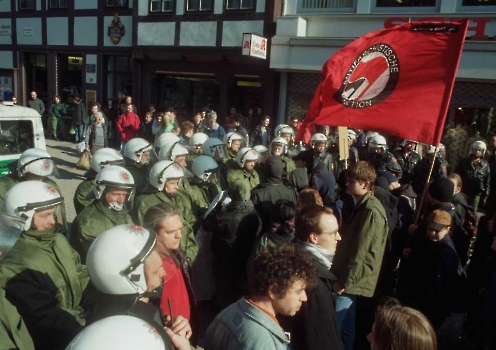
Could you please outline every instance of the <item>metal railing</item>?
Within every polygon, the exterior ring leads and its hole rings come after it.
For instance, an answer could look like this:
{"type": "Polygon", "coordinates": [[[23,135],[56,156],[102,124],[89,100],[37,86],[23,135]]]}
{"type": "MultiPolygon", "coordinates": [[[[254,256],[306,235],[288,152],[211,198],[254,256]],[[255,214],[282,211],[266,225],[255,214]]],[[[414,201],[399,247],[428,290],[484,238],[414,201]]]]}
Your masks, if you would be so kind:
{"type": "Polygon", "coordinates": [[[301,9],[308,10],[331,9],[338,9],[353,8],[355,4],[354,5],[355,0],[300,0],[301,9]]]}

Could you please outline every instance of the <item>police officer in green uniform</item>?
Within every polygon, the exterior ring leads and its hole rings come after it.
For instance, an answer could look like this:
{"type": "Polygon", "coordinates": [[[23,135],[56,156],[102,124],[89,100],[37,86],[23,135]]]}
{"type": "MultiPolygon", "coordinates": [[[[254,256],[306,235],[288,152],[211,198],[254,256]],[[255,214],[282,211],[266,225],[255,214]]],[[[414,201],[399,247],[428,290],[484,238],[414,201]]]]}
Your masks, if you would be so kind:
{"type": "Polygon", "coordinates": [[[245,147],[240,149],[237,155],[237,161],[238,167],[234,169],[229,170],[227,174],[227,182],[230,189],[232,185],[236,180],[241,179],[246,182],[251,190],[260,184],[260,178],[258,172],[254,169],[255,165],[259,158],[258,152],[250,147],[245,147]]]}
{"type": "Polygon", "coordinates": [[[0,285],[5,291],[6,299],[15,306],[22,317],[33,340],[36,349],[63,349],[85,325],[85,305],[90,306],[83,297],[85,291],[89,284],[89,277],[85,266],[81,264],[79,254],[71,248],[65,237],[60,233],[63,226],[63,199],[53,186],[39,181],[24,181],[14,186],[6,195],[1,212],[17,217],[25,221],[19,226],[22,231],[19,239],[0,265],[0,285]]]}
{"type": "Polygon", "coordinates": [[[148,175],[150,168],[157,160],[157,156],[151,144],[147,140],[140,138],[135,138],[127,142],[123,150],[123,155],[125,163],[125,168],[132,174],[136,188],[136,196],[140,195],[148,183],[148,175]]]}
{"type": "Polygon", "coordinates": [[[288,143],[285,138],[281,137],[275,137],[271,142],[269,146],[269,151],[270,155],[279,155],[285,164],[285,167],[284,167],[286,174],[284,174],[284,178],[289,178],[291,174],[296,168],[294,161],[287,155],[288,143]]]}
{"type": "MultiPolygon", "coordinates": [[[[187,195],[180,190],[180,184],[184,177],[184,173],[180,165],[169,160],[158,161],[151,169],[149,176],[149,185],[145,188],[144,193],[139,196],[135,199],[133,209],[131,213],[135,223],[141,225],[143,224],[144,215],[149,208],[160,203],[169,203],[177,205],[177,202],[187,201],[187,195]]],[[[194,236],[193,228],[189,223],[191,219],[192,212],[185,212],[181,211],[184,223],[181,241],[181,247],[190,261],[194,261],[198,252],[198,246],[194,236]]]]}
{"type": "Polygon", "coordinates": [[[197,158],[193,163],[192,170],[194,177],[191,183],[192,197],[194,198],[193,207],[194,207],[193,211],[198,218],[203,217],[213,199],[223,191],[216,180],[218,171],[218,165],[213,158],[203,155],[197,158]]]}
{"type": "Polygon", "coordinates": [[[93,155],[91,161],[91,167],[85,174],[86,179],[81,182],[76,189],[73,200],[76,213],[79,214],[84,208],[92,203],[95,199],[93,190],[95,183],[94,181],[101,168],[110,165],[115,165],[124,166],[124,160],[120,152],[111,148],[103,148],[96,151],[93,155]]]}
{"type": "Polygon", "coordinates": [[[30,180],[40,180],[52,186],[60,193],[60,189],[55,182],[51,180],[48,176],[53,175],[58,176],[58,173],[56,165],[49,153],[41,149],[36,148],[32,148],[23,152],[17,162],[16,170],[11,174],[0,178],[0,207],[7,192],[15,185],[23,181],[30,180]]]}
{"type": "Polygon", "coordinates": [[[94,189],[95,201],[89,205],[80,213],[76,217],[72,225],[72,231],[70,240],[72,245],[81,256],[81,260],[85,263],[88,250],[94,240],[103,232],[117,225],[126,224],[133,224],[132,218],[128,212],[132,204],[135,187],[134,180],[130,172],[121,166],[111,165],[100,170],[96,177],[94,189]]]}
{"type": "Polygon", "coordinates": [[[192,164],[195,159],[202,154],[202,144],[209,139],[208,135],[207,135],[203,133],[200,132],[193,134],[189,140],[188,145],[189,143],[189,152],[187,156],[186,157],[187,169],[191,169],[192,164]]]}
{"type": "Polygon", "coordinates": [[[227,147],[227,156],[224,160],[225,165],[227,170],[233,169],[237,168],[237,162],[236,160],[237,154],[241,147],[243,141],[245,141],[244,137],[240,133],[236,132],[230,132],[226,134],[223,140],[227,147]]]}

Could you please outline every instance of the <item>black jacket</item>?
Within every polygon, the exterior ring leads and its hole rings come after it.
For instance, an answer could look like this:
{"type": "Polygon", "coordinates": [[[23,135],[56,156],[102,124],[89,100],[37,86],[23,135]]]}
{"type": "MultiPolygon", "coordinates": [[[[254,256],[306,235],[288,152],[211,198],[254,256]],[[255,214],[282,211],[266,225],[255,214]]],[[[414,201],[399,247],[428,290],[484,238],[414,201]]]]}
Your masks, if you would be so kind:
{"type": "Polygon", "coordinates": [[[260,124],[256,126],[252,132],[250,140],[252,148],[253,147],[257,145],[262,145],[266,146],[271,142],[272,138],[272,130],[270,127],[266,127],[267,135],[267,143],[265,144],[263,143],[262,126],[260,124]]]}
{"type": "Polygon", "coordinates": [[[456,169],[456,173],[458,173],[462,179],[463,183],[462,191],[469,197],[473,197],[477,195],[481,195],[480,204],[478,205],[482,208],[485,204],[490,188],[490,170],[489,163],[482,159],[479,164],[475,165],[472,158],[466,158],[461,160],[460,161],[456,169]]]}
{"type": "MultiPolygon", "coordinates": [[[[412,177],[412,185],[414,192],[420,196],[422,193],[428,177],[429,171],[431,164],[431,160],[427,157],[423,157],[417,164],[414,169],[412,177]]],[[[430,181],[433,181],[440,177],[447,177],[447,172],[446,165],[445,161],[441,158],[436,157],[434,167],[431,176],[430,181]]]]}
{"type": "Polygon", "coordinates": [[[394,174],[398,179],[402,177],[403,172],[400,164],[396,161],[394,157],[391,153],[386,151],[384,154],[368,154],[366,160],[370,162],[374,167],[378,171],[388,171],[394,174]]]}
{"type": "Polygon", "coordinates": [[[85,106],[82,100],[77,105],[76,103],[74,108],[72,120],[74,125],[76,125],[85,124],[87,115],[85,106]]]}
{"type": "Polygon", "coordinates": [[[332,285],[334,277],[330,271],[326,270],[324,266],[316,262],[319,280],[316,287],[307,290],[308,301],[302,304],[301,310],[292,317],[288,317],[278,316],[284,329],[291,333],[291,342],[293,350],[304,350],[308,349],[317,350],[342,350],[343,346],[337,325],[334,296],[333,298],[334,291],[332,285]]]}
{"type": "Polygon", "coordinates": [[[397,150],[392,153],[403,171],[403,175],[401,179],[401,183],[409,184],[412,179],[414,169],[416,165],[420,160],[421,158],[419,154],[415,152],[411,151],[408,155],[402,150],[397,150]]]}

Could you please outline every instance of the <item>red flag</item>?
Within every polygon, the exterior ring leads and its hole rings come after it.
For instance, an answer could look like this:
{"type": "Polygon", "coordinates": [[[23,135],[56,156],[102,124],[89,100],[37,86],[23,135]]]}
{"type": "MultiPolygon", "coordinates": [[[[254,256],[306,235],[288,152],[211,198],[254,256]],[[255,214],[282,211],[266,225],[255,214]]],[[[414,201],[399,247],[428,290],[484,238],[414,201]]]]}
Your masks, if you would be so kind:
{"type": "Polygon", "coordinates": [[[375,31],[359,38],[330,57],[322,69],[323,79],[318,88],[298,134],[298,140],[302,137],[307,127],[312,124],[349,127],[376,131],[429,144],[436,144],[440,141],[469,21],[465,19],[458,22],[448,23],[432,22],[408,22],[394,28],[375,31]]]}

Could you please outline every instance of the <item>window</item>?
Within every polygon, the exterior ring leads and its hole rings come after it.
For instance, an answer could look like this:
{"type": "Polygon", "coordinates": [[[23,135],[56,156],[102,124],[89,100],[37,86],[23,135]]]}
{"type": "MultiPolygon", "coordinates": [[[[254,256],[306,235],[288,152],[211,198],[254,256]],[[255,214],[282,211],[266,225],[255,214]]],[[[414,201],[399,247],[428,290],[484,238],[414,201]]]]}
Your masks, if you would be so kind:
{"type": "Polygon", "coordinates": [[[255,10],[255,0],[227,0],[226,3],[226,10],[255,10]]]}
{"type": "Polygon", "coordinates": [[[19,0],[19,10],[36,10],[36,0],[19,0]]]}
{"type": "Polygon", "coordinates": [[[50,0],[49,4],[49,8],[52,9],[63,8],[67,8],[67,0],[50,0]]]}
{"type": "Polygon", "coordinates": [[[109,7],[118,7],[127,8],[128,6],[128,0],[106,0],[106,6],[109,7]]]}
{"type": "Polygon", "coordinates": [[[463,0],[462,5],[463,6],[495,6],[496,4],[496,0],[463,0]]]}
{"type": "Polygon", "coordinates": [[[175,13],[175,0],[154,0],[150,1],[150,12],[159,13],[175,13]]]}
{"type": "Polygon", "coordinates": [[[213,4],[213,0],[187,0],[187,6],[186,10],[191,12],[195,12],[212,11],[213,4]]]}
{"type": "Polygon", "coordinates": [[[399,0],[376,0],[376,7],[435,7],[436,5],[436,0],[411,0],[407,1],[399,0]]]}

